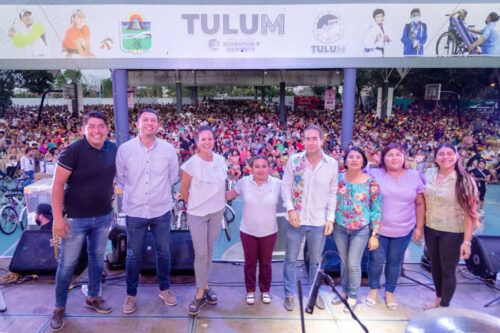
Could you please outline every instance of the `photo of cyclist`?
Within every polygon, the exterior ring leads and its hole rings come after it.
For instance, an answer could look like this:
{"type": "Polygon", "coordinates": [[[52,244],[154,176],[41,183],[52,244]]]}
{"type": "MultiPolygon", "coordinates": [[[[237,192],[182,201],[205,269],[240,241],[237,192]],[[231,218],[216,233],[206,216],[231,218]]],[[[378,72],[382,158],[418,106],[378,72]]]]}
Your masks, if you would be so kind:
{"type": "Polygon", "coordinates": [[[486,18],[485,22],[486,26],[480,31],[472,28],[467,29],[471,32],[476,33],[480,35],[478,39],[468,47],[470,53],[478,47],[482,48],[481,49],[481,54],[488,55],[500,55],[500,35],[498,29],[497,23],[499,19],[499,15],[495,12],[491,12],[486,18]]]}

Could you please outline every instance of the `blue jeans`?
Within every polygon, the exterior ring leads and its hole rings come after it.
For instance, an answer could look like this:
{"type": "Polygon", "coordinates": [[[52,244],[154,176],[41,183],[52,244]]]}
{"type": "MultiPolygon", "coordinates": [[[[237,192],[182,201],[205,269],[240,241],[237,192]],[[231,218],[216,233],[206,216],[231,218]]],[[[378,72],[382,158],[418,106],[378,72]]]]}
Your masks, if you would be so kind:
{"type": "Polygon", "coordinates": [[[286,223],[286,251],[285,256],[283,278],[284,276],[284,287],[286,296],[293,296],[295,291],[296,281],[296,263],[304,236],[306,237],[309,259],[309,283],[313,279],[318,266],[320,264],[325,243],[324,228],[323,226],[301,226],[297,228],[292,227],[289,223],[286,223]]]}
{"type": "Polygon", "coordinates": [[[24,173],[24,178],[26,179],[24,183],[24,186],[27,186],[33,183],[34,177],[35,172],[33,171],[27,171],[25,172],[24,173]]]}
{"type": "Polygon", "coordinates": [[[150,219],[126,216],[127,242],[126,273],[127,295],[132,296],[136,296],[139,282],[139,278],[146,241],[147,232],[149,227],[153,235],[156,254],[156,264],[157,278],[161,292],[170,288],[170,272],[171,268],[170,245],[170,225],[172,216],[170,210],[168,212],[158,217],[150,219]]]}
{"type": "Polygon", "coordinates": [[[342,270],[341,283],[344,291],[349,297],[356,298],[361,284],[361,261],[371,233],[369,226],[366,226],[359,230],[350,230],[336,223],[334,227],[333,237],[337,247],[337,249],[342,260],[341,266],[342,270]]]}
{"type": "Polygon", "coordinates": [[[368,272],[369,286],[372,289],[380,289],[380,279],[383,267],[385,263],[385,291],[387,292],[394,293],[404,257],[405,252],[412,237],[412,231],[408,235],[401,237],[386,237],[381,235],[379,238],[379,246],[376,250],[370,251],[369,256],[368,272]]]}
{"type": "Polygon", "coordinates": [[[65,308],[69,288],[75,267],[77,265],[83,244],[87,240],[88,268],[88,294],[91,298],[99,296],[106,244],[112,219],[112,212],[98,217],[66,219],[70,230],[65,239],[62,240],[60,258],[57,269],[56,278],[56,302],[55,306],[59,308],[65,308]]]}

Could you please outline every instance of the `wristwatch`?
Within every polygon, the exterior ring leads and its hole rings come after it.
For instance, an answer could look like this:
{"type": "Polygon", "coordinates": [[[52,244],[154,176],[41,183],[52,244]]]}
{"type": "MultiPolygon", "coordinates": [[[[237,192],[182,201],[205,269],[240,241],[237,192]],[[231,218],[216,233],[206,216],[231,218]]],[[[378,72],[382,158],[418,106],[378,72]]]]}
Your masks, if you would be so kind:
{"type": "Polygon", "coordinates": [[[371,235],[375,237],[379,237],[380,235],[380,233],[375,231],[373,231],[371,235]]]}

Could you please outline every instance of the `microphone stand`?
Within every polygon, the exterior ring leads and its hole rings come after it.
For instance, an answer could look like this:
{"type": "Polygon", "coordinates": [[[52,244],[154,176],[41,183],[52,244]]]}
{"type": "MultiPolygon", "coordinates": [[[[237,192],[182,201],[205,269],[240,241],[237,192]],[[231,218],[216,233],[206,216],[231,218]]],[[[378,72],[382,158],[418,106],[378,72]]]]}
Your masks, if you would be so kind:
{"type": "Polygon", "coordinates": [[[327,284],[331,286],[333,292],[337,295],[344,305],[349,311],[351,315],[351,316],[361,327],[365,333],[369,333],[369,332],[367,328],[359,319],[349,305],[346,299],[337,291],[335,287],[335,283],[331,277],[327,274],[326,274],[322,271],[318,273],[321,274],[324,280],[327,284]]]}
{"type": "Polygon", "coordinates": [[[299,300],[299,306],[301,322],[301,332],[304,333],[305,333],[305,322],[304,315],[303,302],[303,298],[302,285],[300,280],[298,280],[297,283],[297,289],[299,300]]]}
{"type": "Polygon", "coordinates": [[[401,272],[400,276],[409,280],[417,284],[425,287],[433,291],[435,291],[436,290],[432,287],[422,282],[410,277],[406,275],[405,270],[405,269],[402,264],[401,267],[401,272]]]}

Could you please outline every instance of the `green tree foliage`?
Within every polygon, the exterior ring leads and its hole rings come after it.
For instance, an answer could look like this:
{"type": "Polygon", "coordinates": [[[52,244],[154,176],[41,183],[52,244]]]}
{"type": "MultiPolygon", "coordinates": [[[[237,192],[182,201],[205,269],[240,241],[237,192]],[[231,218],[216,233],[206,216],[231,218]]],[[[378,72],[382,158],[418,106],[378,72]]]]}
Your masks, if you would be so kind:
{"type": "Polygon", "coordinates": [[[40,95],[44,92],[51,89],[54,81],[54,76],[51,72],[44,70],[26,70],[24,71],[18,71],[22,78],[20,87],[28,90],[33,93],[40,95]]]}
{"type": "Polygon", "coordinates": [[[105,78],[107,79],[103,79],[101,83],[102,91],[102,97],[107,98],[108,98],[112,97],[113,93],[112,81],[111,78],[105,78]]]}
{"type": "Polygon", "coordinates": [[[14,93],[14,88],[20,86],[22,80],[22,76],[19,71],[9,70],[0,70],[0,115],[3,115],[5,108],[11,105],[11,98],[14,93]]]}
{"type": "Polygon", "coordinates": [[[69,83],[80,83],[82,79],[82,72],[79,70],[63,70],[58,73],[54,79],[54,82],[53,87],[57,89],[60,89],[69,83]]]}

